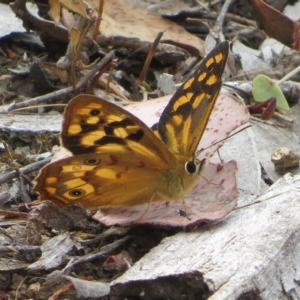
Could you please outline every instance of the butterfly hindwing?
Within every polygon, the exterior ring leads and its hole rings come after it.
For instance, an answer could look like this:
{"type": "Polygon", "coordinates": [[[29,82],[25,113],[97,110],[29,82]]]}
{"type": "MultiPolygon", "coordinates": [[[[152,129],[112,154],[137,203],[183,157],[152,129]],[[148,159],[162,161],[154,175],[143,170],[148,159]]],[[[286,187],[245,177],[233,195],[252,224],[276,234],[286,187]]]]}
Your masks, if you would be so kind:
{"type": "MultiPolygon", "coordinates": [[[[153,195],[153,190],[159,190],[161,195],[169,197],[167,174],[169,170],[160,162],[136,153],[133,157],[127,154],[114,153],[113,149],[108,153],[96,153],[76,155],[53,162],[50,168],[43,168],[41,172],[35,189],[39,190],[42,198],[50,200],[60,206],[74,204],[82,204],[88,208],[108,206],[130,206],[149,202],[153,195]]],[[[151,200],[155,201],[159,200],[159,194],[151,200]]],[[[177,185],[179,188],[179,181],[177,185]]]]}

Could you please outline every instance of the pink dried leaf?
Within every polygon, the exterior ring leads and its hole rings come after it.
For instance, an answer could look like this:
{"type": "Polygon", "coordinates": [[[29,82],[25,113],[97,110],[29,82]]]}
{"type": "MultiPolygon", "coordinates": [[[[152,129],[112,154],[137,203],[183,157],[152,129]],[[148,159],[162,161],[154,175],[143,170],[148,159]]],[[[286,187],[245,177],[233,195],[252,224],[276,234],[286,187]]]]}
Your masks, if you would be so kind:
{"type": "MultiPolygon", "coordinates": [[[[116,207],[104,208],[98,211],[94,218],[107,226],[117,225],[127,226],[133,223],[138,224],[143,224],[147,223],[164,225],[179,226],[184,226],[220,219],[227,215],[236,205],[238,193],[236,185],[236,179],[237,165],[235,161],[226,162],[220,169],[220,164],[214,164],[207,161],[204,166],[198,181],[191,192],[185,198],[185,208],[182,201],[162,201],[130,207],[116,207]]],[[[231,132],[245,123],[249,121],[249,113],[243,102],[228,94],[221,94],[218,99],[198,148],[199,152],[198,157],[200,159],[212,156],[222,143],[213,144],[219,141],[226,139],[231,132]]],[[[141,119],[149,126],[158,121],[161,113],[169,100],[169,96],[154,100],[130,105],[126,107],[130,112],[136,115],[141,119]]]]}

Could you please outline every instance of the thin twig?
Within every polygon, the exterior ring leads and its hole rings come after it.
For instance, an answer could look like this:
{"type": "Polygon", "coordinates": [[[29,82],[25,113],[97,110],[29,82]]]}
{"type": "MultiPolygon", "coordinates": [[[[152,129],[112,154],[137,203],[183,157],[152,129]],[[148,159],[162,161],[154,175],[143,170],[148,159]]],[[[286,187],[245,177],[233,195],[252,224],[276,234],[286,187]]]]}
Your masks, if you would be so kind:
{"type": "Polygon", "coordinates": [[[115,51],[113,50],[112,50],[98,63],[91,69],[89,73],[78,82],[76,86],[76,90],[78,90],[85,86],[88,82],[89,81],[93,78],[96,73],[101,71],[102,69],[106,67],[106,65],[112,61],[115,55],[115,51]]]}
{"type": "MultiPolygon", "coordinates": [[[[21,218],[26,219],[28,217],[28,213],[21,212],[17,211],[5,210],[0,209],[0,214],[1,216],[12,217],[21,218]]],[[[20,224],[20,222],[17,223],[20,224]]],[[[2,221],[3,223],[3,218],[2,221]]]]}
{"type": "Polygon", "coordinates": [[[11,246],[0,246],[0,253],[2,254],[14,252],[15,253],[19,253],[21,254],[28,253],[32,254],[34,252],[40,255],[41,253],[41,248],[38,246],[29,246],[25,245],[21,246],[13,246],[9,245],[11,246]]]}
{"type": "Polygon", "coordinates": [[[278,81],[277,80],[276,84],[279,85],[284,82],[288,80],[293,76],[299,72],[300,70],[300,66],[298,66],[278,81]]]}
{"type": "Polygon", "coordinates": [[[225,39],[222,30],[223,25],[225,17],[230,5],[231,5],[232,0],[226,0],[222,7],[222,8],[219,15],[217,19],[214,27],[214,31],[218,33],[220,41],[224,41],[225,39]]]}
{"type": "Polygon", "coordinates": [[[102,19],[104,4],[104,0],[99,0],[98,15],[98,17],[95,23],[95,25],[93,35],[92,37],[95,42],[97,37],[97,35],[98,37],[100,24],[102,20],[102,19]]]}
{"type": "MultiPolygon", "coordinates": [[[[51,158],[47,158],[42,160],[28,165],[21,168],[19,168],[19,172],[20,172],[23,174],[27,174],[31,172],[39,170],[39,169],[45,165],[50,162],[51,158]]],[[[1,176],[0,177],[0,184],[6,182],[15,178],[19,177],[19,173],[18,172],[14,170],[14,171],[7,173],[1,176]]]]}
{"type": "Polygon", "coordinates": [[[143,82],[146,74],[148,70],[150,64],[154,55],[155,49],[156,51],[157,46],[161,39],[165,31],[163,30],[158,33],[153,43],[152,44],[147,56],[147,57],[142,70],[140,74],[138,79],[140,84],[142,85],[143,82]]]}
{"type": "Polygon", "coordinates": [[[102,247],[99,252],[95,253],[90,253],[80,257],[72,263],[72,267],[73,267],[78,264],[87,262],[92,261],[96,259],[100,259],[107,256],[108,255],[115,251],[115,249],[119,247],[123,244],[125,243],[132,238],[130,235],[128,235],[112,243],[102,247]]]}

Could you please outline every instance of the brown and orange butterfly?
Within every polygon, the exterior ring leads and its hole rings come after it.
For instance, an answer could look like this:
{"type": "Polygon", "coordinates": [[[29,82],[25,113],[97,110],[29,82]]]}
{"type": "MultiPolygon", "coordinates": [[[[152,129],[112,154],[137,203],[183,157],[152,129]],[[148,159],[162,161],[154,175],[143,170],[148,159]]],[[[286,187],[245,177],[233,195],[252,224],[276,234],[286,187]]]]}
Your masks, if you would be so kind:
{"type": "Polygon", "coordinates": [[[202,162],[195,157],[196,149],[203,134],[222,85],[221,79],[228,56],[229,46],[226,41],[216,46],[201,63],[199,67],[195,72],[176,92],[164,110],[157,124],[151,129],[135,116],[120,107],[91,95],[79,95],[70,102],[66,109],[61,135],[61,144],[73,154],[69,157],[50,163],[42,169],[36,180],[35,190],[39,192],[42,199],[51,200],[59,205],[81,204],[89,208],[123,206],[132,206],[167,199],[176,201],[184,199],[184,195],[191,189],[200,175],[201,166],[202,162]]]}

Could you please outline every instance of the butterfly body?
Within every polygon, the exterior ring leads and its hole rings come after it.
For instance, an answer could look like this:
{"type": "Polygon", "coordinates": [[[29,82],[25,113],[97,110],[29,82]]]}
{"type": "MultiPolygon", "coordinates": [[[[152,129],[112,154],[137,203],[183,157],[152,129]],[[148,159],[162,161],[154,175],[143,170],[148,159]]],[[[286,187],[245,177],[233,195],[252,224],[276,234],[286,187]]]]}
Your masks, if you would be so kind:
{"type": "Polygon", "coordinates": [[[174,95],[164,110],[158,123],[151,129],[139,119],[122,108],[91,95],[79,95],[70,102],[66,110],[61,136],[62,145],[72,152],[71,156],[54,162],[44,167],[38,177],[35,189],[40,193],[42,199],[51,200],[59,205],[80,204],[90,208],[108,206],[133,206],[146,203],[165,200],[176,201],[182,201],[186,193],[191,190],[200,175],[202,162],[194,156],[197,148],[205,129],[222,84],[221,77],[225,66],[228,53],[228,42],[223,42],[216,47],[201,64],[199,68],[179,89],[174,95]]]}

